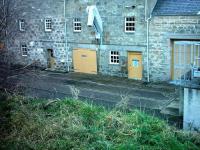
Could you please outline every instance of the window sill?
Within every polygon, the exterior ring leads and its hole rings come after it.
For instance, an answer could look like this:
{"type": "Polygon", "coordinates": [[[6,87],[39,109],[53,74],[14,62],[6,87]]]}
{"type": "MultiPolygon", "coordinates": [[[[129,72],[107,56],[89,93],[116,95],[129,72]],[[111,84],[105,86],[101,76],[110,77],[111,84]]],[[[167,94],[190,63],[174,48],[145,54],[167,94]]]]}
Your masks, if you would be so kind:
{"type": "Polygon", "coordinates": [[[74,33],[81,33],[83,31],[74,31],[74,33]]]}
{"type": "Polygon", "coordinates": [[[109,63],[109,65],[120,65],[120,63],[109,63]]]}
{"type": "Polygon", "coordinates": [[[136,31],[125,31],[125,33],[132,34],[136,33],[134,32],[136,31]]]}
{"type": "Polygon", "coordinates": [[[45,30],[45,32],[52,32],[52,30],[45,30]]]}

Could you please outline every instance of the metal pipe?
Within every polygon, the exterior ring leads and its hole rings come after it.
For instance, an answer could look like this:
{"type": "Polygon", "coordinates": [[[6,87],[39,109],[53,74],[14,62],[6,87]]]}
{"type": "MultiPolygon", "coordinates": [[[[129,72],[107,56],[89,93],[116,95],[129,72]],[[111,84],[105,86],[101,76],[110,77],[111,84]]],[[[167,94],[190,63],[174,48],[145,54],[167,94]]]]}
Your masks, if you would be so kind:
{"type": "Polygon", "coordinates": [[[149,25],[151,17],[151,14],[150,17],[147,18],[147,8],[148,4],[147,6],[147,0],[145,2],[145,11],[146,15],[145,13],[145,18],[147,25],[147,38],[146,36],[147,42],[147,82],[150,82],[150,76],[149,61],[149,25]]]}
{"type": "Polygon", "coordinates": [[[65,45],[65,49],[67,52],[67,71],[69,72],[70,71],[69,62],[69,50],[67,46],[67,29],[66,16],[66,0],[64,0],[64,27],[65,25],[64,30],[64,35],[65,33],[64,37],[65,36],[64,40],[65,38],[65,43],[64,41],[65,45]]]}
{"type": "Polygon", "coordinates": [[[148,18],[147,21],[147,82],[150,82],[150,74],[149,61],[149,28],[150,18],[148,18]]]}

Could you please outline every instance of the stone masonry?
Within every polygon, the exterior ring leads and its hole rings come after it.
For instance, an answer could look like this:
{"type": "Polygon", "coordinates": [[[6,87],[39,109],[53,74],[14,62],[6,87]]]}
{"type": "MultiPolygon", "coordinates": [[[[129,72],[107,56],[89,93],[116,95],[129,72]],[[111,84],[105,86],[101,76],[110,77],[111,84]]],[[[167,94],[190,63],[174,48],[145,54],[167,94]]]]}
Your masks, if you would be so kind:
{"type": "Polygon", "coordinates": [[[23,32],[17,31],[17,38],[14,38],[10,43],[9,48],[13,56],[13,63],[23,65],[32,64],[34,61],[39,66],[43,68],[47,68],[47,49],[52,49],[53,51],[56,63],[55,70],[62,70],[66,71],[68,66],[73,70],[72,50],[75,48],[87,48],[96,50],[98,55],[98,72],[102,74],[121,76],[127,76],[127,57],[128,51],[132,51],[141,52],[143,56],[143,77],[146,78],[146,34],[145,11],[145,0],[114,0],[110,1],[104,0],[96,0],[90,1],[80,0],[66,1],[66,14],[64,14],[64,0],[52,1],[54,0],[41,1],[37,0],[35,1],[27,2],[25,1],[18,7],[21,11],[20,17],[16,18],[16,23],[15,27],[18,28],[18,19],[24,19],[26,23],[26,30],[23,32]],[[86,7],[89,5],[96,5],[102,18],[104,31],[103,36],[103,42],[101,47],[95,38],[95,33],[93,28],[87,28],[87,18],[86,7]],[[125,33],[125,17],[129,16],[135,16],[136,21],[134,33],[125,33]],[[120,64],[114,65],[109,63],[109,54],[111,50],[120,52],[120,64]],[[73,27],[73,19],[77,17],[81,18],[82,31],[79,33],[74,32],[73,27]],[[51,18],[53,27],[51,32],[45,32],[44,27],[44,20],[47,18],[51,18]],[[28,57],[23,57],[19,46],[24,43],[28,45],[28,57]],[[65,18],[66,20],[66,36],[65,33],[65,18]],[[133,9],[132,6],[136,6],[133,9]]]}
{"type": "MultiPolygon", "coordinates": [[[[138,52],[142,53],[143,76],[143,80],[147,80],[147,26],[145,14],[145,0],[64,0],[43,0],[25,1],[21,0],[20,5],[17,1],[18,16],[12,20],[16,23],[9,29],[15,31],[15,36],[11,37],[8,42],[9,56],[9,60],[14,64],[27,65],[34,64],[43,68],[48,68],[48,49],[53,50],[53,56],[55,60],[54,70],[62,71],[73,70],[72,50],[76,48],[83,48],[92,49],[97,51],[98,67],[98,73],[106,75],[128,77],[128,69],[127,64],[129,51],[138,52]],[[95,38],[95,33],[93,28],[87,26],[87,18],[86,7],[90,5],[96,5],[102,18],[104,31],[103,34],[103,40],[101,46],[95,38]],[[135,33],[125,33],[125,18],[130,16],[135,16],[135,33]],[[119,51],[119,64],[110,64],[110,51],[119,51]],[[74,18],[80,18],[82,28],[81,32],[74,32],[73,23],[74,18]],[[52,19],[52,32],[46,32],[45,30],[45,19],[52,19]],[[23,56],[20,48],[22,44],[26,44],[28,48],[28,56],[23,56]],[[19,19],[25,19],[25,31],[19,31],[19,19]]],[[[171,43],[175,40],[191,39],[196,40],[200,40],[200,17],[196,15],[184,16],[178,15],[180,16],[153,16],[150,21],[149,38],[149,47],[150,75],[150,81],[167,81],[171,79],[171,59],[172,54],[171,43]]],[[[152,10],[153,6],[156,1],[152,0],[152,4],[148,0],[148,4],[152,6],[152,8],[146,7],[152,10]]]]}
{"type": "Polygon", "coordinates": [[[200,16],[154,16],[151,21],[150,26],[150,38],[149,36],[150,43],[150,54],[149,52],[150,58],[150,78],[155,81],[160,80],[166,81],[171,80],[171,63],[173,58],[172,57],[172,45],[174,40],[200,40],[200,16]]]}
{"type": "MultiPolygon", "coordinates": [[[[35,63],[38,67],[47,68],[47,50],[52,48],[56,62],[55,67],[58,70],[66,70],[67,63],[66,60],[66,45],[64,31],[64,26],[65,22],[64,15],[64,9],[63,0],[56,0],[56,4],[54,0],[48,0],[44,2],[39,0],[34,1],[23,1],[16,7],[18,8],[17,12],[20,12],[19,18],[15,18],[15,22],[16,22],[14,26],[16,34],[14,37],[9,40],[9,51],[11,52],[9,56],[15,59],[11,59],[12,63],[17,64],[23,65],[27,65],[35,63]],[[49,19],[48,18],[52,19],[52,32],[45,32],[45,19],[49,19]],[[28,56],[22,56],[22,53],[20,47],[22,44],[26,44],[28,48],[28,56]],[[25,31],[19,31],[19,19],[25,19],[25,31]]],[[[15,2],[18,4],[20,3],[15,2]]]]}
{"type": "Polygon", "coordinates": [[[66,7],[67,13],[66,11],[67,19],[67,34],[69,47],[71,52],[75,48],[87,48],[97,50],[98,56],[98,69],[99,73],[108,75],[123,76],[127,77],[127,71],[128,73],[127,64],[127,57],[128,51],[135,51],[143,53],[144,78],[146,76],[145,73],[146,67],[145,63],[146,47],[146,34],[145,11],[145,0],[113,0],[109,1],[105,0],[97,0],[86,2],[83,0],[76,0],[74,1],[68,1],[66,7]],[[104,31],[103,36],[103,42],[100,46],[95,39],[95,33],[93,28],[87,28],[87,18],[86,7],[89,5],[96,5],[102,18],[104,31]],[[136,26],[135,33],[127,33],[123,30],[125,30],[125,17],[130,16],[135,16],[136,20],[136,26]],[[109,54],[111,50],[120,52],[120,64],[110,64],[109,59],[109,54]],[[79,34],[73,31],[73,18],[77,17],[81,18],[82,26],[82,30],[79,34]],[[130,6],[136,6],[134,9],[130,6]]]}

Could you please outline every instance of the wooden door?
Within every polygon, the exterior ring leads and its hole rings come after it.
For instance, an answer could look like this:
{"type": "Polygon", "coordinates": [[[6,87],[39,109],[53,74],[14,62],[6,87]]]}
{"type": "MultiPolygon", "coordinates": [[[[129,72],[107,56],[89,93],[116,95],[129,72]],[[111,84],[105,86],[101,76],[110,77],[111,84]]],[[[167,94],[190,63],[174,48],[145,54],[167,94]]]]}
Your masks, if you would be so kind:
{"type": "Polygon", "coordinates": [[[73,52],[73,59],[74,71],[77,72],[92,74],[97,74],[97,59],[96,52],[95,50],[85,49],[74,49],[73,52]]]}
{"type": "Polygon", "coordinates": [[[141,80],[142,78],[142,68],[143,70],[142,63],[142,54],[137,52],[129,52],[128,55],[128,78],[132,79],[141,80]]]}

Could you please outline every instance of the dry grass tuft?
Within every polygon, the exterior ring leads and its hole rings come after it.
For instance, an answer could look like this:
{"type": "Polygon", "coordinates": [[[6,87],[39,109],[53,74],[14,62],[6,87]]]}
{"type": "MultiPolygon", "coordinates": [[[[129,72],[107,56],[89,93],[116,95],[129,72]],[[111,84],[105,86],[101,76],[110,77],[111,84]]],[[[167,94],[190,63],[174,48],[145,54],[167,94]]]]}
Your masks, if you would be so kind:
{"type": "Polygon", "coordinates": [[[3,133],[4,137],[1,136],[0,149],[12,150],[25,149],[41,150],[46,149],[59,149],[63,150],[70,149],[79,150],[77,149],[96,150],[113,150],[115,149],[124,150],[128,149],[133,150],[137,150],[141,149],[146,150],[198,150],[200,145],[200,138],[197,136],[184,133],[170,127],[164,122],[156,118],[148,116],[147,115],[136,110],[134,110],[127,112],[115,109],[111,111],[108,111],[103,108],[79,101],[70,99],[60,100],[50,103],[48,101],[40,100],[32,100],[17,96],[12,96],[1,102],[1,110],[5,113],[7,120],[1,128],[1,132],[3,133]]]}

